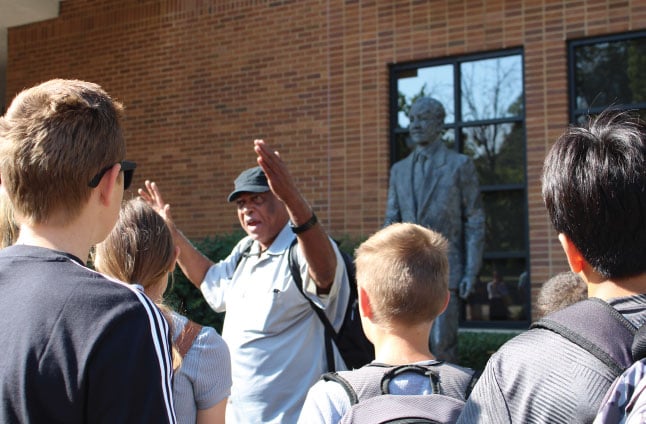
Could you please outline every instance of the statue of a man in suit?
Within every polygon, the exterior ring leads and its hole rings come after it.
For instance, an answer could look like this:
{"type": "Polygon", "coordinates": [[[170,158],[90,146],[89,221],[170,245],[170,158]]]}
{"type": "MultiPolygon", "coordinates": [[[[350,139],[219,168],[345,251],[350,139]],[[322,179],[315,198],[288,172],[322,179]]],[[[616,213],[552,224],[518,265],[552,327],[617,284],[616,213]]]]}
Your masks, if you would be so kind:
{"type": "Polygon", "coordinates": [[[429,341],[432,352],[440,359],[456,363],[460,299],[466,299],[473,289],[476,277],[480,269],[484,244],[484,216],[476,170],[471,158],[446,147],[441,139],[446,111],[440,102],[430,97],[421,97],[411,106],[409,131],[414,150],[410,155],[394,164],[391,169],[385,225],[397,222],[410,222],[425,226],[443,234],[449,242],[449,262],[450,268],[449,287],[451,296],[447,310],[434,321],[429,341]]]}

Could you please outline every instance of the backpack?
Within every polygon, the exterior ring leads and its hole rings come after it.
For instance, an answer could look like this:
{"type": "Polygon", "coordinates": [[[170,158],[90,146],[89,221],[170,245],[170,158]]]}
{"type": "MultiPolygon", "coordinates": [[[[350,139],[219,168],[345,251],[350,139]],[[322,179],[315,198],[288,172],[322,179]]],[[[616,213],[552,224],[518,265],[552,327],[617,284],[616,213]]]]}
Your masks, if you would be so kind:
{"type": "Polygon", "coordinates": [[[326,381],[335,381],[343,387],[349,399],[351,407],[339,422],[348,424],[353,423],[452,423],[456,422],[473,387],[478,376],[474,371],[458,367],[444,367],[441,379],[438,364],[428,365],[411,364],[394,367],[387,367],[377,364],[372,364],[352,372],[323,374],[322,379],[326,381]],[[406,395],[389,394],[390,381],[399,375],[413,372],[429,378],[433,394],[421,395],[416,394],[406,395]],[[445,394],[441,382],[453,382],[452,389],[463,395],[462,399],[445,394]]]}
{"type": "MultiPolygon", "coordinates": [[[[615,374],[615,379],[602,401],[594,423],[615,423],[624,421],[638,400],[638,395],[636,391],[637,383],[634,379],[636,374],[640,372],[641,362],[646,356],[646,324],[638,329],[609,304],[599,298],[589,298],[548,315],[532,324],[530,328],[541,328],[553,331],[583,348],[604,363],[615,374]],[[590,325],[590,317],[594,317],[594,325],[590,325]],[[626,399],[627,395],[635,398],[626,399]]],[[[640,383],[642,387],[646,386],[643,379],[640,383]]],[[[640,417],[637,422],[643,422],[640,417]]]]}
{"type": "Polygon", "coordinates": [[[596,298],[588,298],[544,317],[533,323],[529,328],[540,328],[550,330],[564,337],[573,343],[578,345],[603,362],[617,377],[634,362],[631,347],[637,329],[615,309],[603,300],[596,298]],[[589,322],[592,316],[595,320],[594,325],[589,322]]]}
{"type": "MultiPolygon", "coordinates": [[[[350,290],[348,302],[342,325],[337,333],[329,321],[324,311],[315,304],[304,292],[296,248],[299,239],[295,238],[288,249],[288,258],[290,271],[293,279],[300,292],[308,302],[325,328],[324,333],[327,365],[328,373],[337,370],[334,358],[333,343],[336,345],[346,365],[350,369],[359,368],[373,360],[375,356],[373,344],[366,337],[361,324],[358,302],[358,293],[356,281],[356,271],[352,257],[339,249],[348,275],[350,290]]],[[[243,250],[236,263],[236,268],[251,249],[252,239],[243,250]]]]}

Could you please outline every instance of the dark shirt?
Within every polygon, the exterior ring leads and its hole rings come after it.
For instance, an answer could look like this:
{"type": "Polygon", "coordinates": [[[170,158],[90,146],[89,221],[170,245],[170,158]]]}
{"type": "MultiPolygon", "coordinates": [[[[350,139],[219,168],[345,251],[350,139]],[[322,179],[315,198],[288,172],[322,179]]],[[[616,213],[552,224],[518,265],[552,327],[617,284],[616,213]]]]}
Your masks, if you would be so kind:
{"type": "Polygon", "coordinates": [[[168,325],[155,305],[136,288],[117,282],[89,269],[77,258],[68,254],[38,247],[19,245],[0,250],[0,360],[0,394],[3,400],[0,409],[0,423],[175,423],[171,392],[172,366],[167,338],[168,325]]]}

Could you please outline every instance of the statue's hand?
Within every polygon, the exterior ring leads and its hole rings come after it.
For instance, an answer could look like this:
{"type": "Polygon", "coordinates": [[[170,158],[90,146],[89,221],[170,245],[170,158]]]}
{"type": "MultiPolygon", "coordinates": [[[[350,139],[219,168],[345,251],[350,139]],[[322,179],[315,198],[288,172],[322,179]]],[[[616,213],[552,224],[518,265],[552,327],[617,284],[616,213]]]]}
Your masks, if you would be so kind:
{"type": "Polygon", "coordinates": [[[474,287],[474,278],[470,277],[465,277],[460,281],[459,286],[459,296],[464,300],[466,300],[473,291],[474,287]]]}

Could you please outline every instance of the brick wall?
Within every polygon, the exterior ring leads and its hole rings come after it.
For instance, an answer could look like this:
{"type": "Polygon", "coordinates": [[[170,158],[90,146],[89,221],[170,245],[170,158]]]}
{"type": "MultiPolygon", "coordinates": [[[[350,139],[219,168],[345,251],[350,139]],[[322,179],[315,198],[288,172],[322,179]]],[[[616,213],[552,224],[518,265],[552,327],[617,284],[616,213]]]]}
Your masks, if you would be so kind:
{"type": "Polygon", "coordinates": [[[53,77],[78,78],[98,82],[127,107],[126,131],[130,158],[138,162],[135,187],[147,179],[158,181],[180,227],[193,238],[232,230],[238,226],[233,208],[224,201],[239,170],[255,164],[251,140],[262,137],[280,151],[322,221],[333,235],[367,235],[379,228],[385,209],[389,161],[388,64],[515,47],[524,48],[526,94],[529,219],[533,288],[567,265],[544,210],[540,195],[540,173],[546,149],[568,123],[566,40],[646,28],[646,4],[642,0],[532,1],[485,1],[197,0],[63,0],[58,19],[10,29],[8,42],[7,91],[9,98],[22,88],[53,77]]]}

